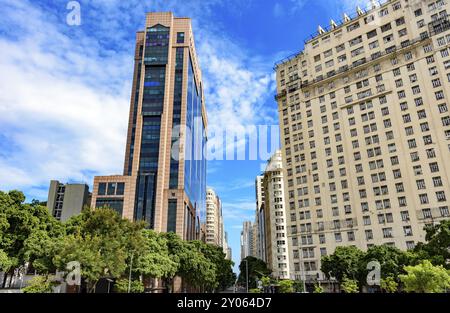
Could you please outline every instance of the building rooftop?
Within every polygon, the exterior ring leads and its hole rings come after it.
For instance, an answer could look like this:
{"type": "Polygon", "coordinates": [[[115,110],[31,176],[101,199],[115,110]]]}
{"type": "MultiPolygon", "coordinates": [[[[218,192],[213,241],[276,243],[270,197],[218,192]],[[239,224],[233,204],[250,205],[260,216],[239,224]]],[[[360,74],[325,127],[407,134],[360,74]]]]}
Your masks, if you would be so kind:
{"type": "MultiPolygon", "coordinates": [[[[319,25],[316,33],[311,34],[308,38],[304,40],[305,45],[315,40],[317,40],[333,31],[337,31],[345,26],[354,22],[361,17],[365,16],[370,13],[377,9],[387,5],[389,3],[395,0],[368,0],[368,7],[365,9],[361,9],[358,5],[355,12],[351,14],[344,13],[342,19],[337,21],[331,19],[330,25],[325,28],[319,25]]],[[[284,58],[281,60],[276,62],[274,66],[274,71],[280,65],[288,62],[303,54],[304,49],[284,58]]]]}

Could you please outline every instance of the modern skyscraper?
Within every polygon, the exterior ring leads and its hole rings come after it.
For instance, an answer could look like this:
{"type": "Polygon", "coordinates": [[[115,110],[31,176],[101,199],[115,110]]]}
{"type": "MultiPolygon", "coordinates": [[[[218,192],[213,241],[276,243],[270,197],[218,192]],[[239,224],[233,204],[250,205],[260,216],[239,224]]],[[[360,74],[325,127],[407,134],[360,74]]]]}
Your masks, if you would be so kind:
{"type": "Polygon", "coordinates": [[[50,214],[60,221],[64,222],[73,216],[80,214],[84,206],[90,206],[91,196],[88,185],[84,184],[63,184],[56,180],[52,180],[50,183],[47,204],[50,214]]]}
{"type": "Polygon", "coordinates": [[[372,245],[389,244],[404,250],[413,248],[418,241],[425,241],[423,226],[449,218],[450,174],[450,117],[448,109],[450,94],[450,35],[449,2],[425,0],[420,1],[392,0],[373,6],[366,11],[359,9],[355,17],[344,16],[342,24],[333,23],[327,30],[319,28],[319,33],[307,40],[303,51],[276,64],[278,101],[286,185],[289,239],[292,251],[291,260],[297,278],[325,279],[320,270],[320,256],[333,253],[337,246],[355,245],[363,250],[372,245]]]}
{"type": "Polygon", "coordinates": [[[280,279],[290,279],[290,274],[289,253],[287,240],[286,213],[283,173],[282,155],[279,149],[269,160],[263,177],[262,186],[264,193],[264,220],[261,221],[264,223],[264,238],[265,260],[268,266],[272,271],[273,276],[280,279]]]}
{"type": "Polygon", "coordinates": [[[164,232],[176,232],[184,239],[199,239],[200,223],[205,217],[206,185],[206,161],[203,152],[207,139],[206,132],[207,118],[203,92],[202,78],[197,59],[190,18],[175,18],[172,13],[147,13],[145,30],[137,33],[136,40],[134,74],[130,108],[124,172],[121,176],[95,177],[92,204],[93,208],[108,205],[115,209],[126,218],[146,221],[151,229],[164,232]]]}

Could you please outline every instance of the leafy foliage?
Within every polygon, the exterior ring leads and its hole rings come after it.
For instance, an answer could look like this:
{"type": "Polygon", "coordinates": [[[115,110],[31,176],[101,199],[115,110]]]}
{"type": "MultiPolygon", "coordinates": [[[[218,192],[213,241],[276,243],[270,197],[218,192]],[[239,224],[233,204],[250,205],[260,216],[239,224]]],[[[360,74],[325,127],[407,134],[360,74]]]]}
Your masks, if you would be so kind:
{"type": "Polygon", "coordinates": [[[314,289],[314,293],[323,293],[324,291],[323,287],[321,285],[317,284],[315,284],[314,289]]]}
{"type": "Polygon", "coordinates": [[[441,265],[450,270],[450,263],[446,263],[450,258],[450,220],[445,220],[440,222],[440,224],[427,226],[425,228],[426,234],[425,238],[427,242],[426,244],[422,243],[418,244],[415,249],[415,253],[419,256],[419,259],[426,259],[430,260],[432,264],[437,265],[441,265]]]}
{"type": "Polygon", "coordinates": [[[395,277],[389,276],[385,278],[382,278],[380,284],[380,286],[383,291],[387,293],[393,293],[397,292],[398,288],[398,284],[394,278],[395,277]]]}
{"type": "Polygon", "coordinates": [[[294,287],[295,292],[302,292],[306,291],[304,289],[304,284],[302,280],[295,280],[294,283],[293,287],[294,287]]]}
{"type": "Polygon", "coordinates": [[[24,288],[21,290],[25,293],[51,293],[55,284],[52,277],[48,276],[34,276],[30,281],[28,285],[24,288]]]}
{"type": "Polygon", "coordinates": [[[57,221],[39,201],[34,201],[30,204],[25,204],[24,194],[18,191],[11,191],[8,193],[0,192],[0,270],[13,270],[17,267],[29,262],[36,271],[44,275],[36,278],[26,290],[30,292],[47,292],[50,281],[47,274],[59,270],[65,271],[69,262],[76,261],[80,262],[82,280],[86,283],[89,291],[94,291],[98,281],[103,278],[114,279],[117,283],[116,289],[122,288],[121,284],[128,288],[128,277],[131,267],[132,275],[132,288],[135,293],[144,291],[143,281],[150,281],[142,278],[158,278],[164,280],[169,287],[176,276],[181,277],[188,285],[210,291],[224,289],[234,284],[236,277],[232,270],[233,262],[226,259],[222,249],[199,241],[184,242],[178,235],[171,233],[158,233],[145,229],[145,222],[134,222],[124,219],[113,210],[106,208],[91,209],[86,207],[81,214],[72,218],[64,224],[57,221]],[[43,289],[37,288],[40,283],[43,289]]]}
{"type": "Polygon", "coordinates": [[[360,266],[360,261],[364,254],[361,250],[353,246],[343,247],[342,246],[336,248],[335,252],[331,255],[326,256],[322,257],[322,261],[321,268],[322,272],[328,277],[326,278],[334,277],[340,282],[342,282],[344,277],[350,277],[355,279],[359,276],[360,266]]]}
{"type": "Polygon", "coordinates": [[[179,266],[176,260],[172,259],[169,253],[168,237],[162,236],[151,230],[143,230],[142,233],[143,239],[143,243],[137,254],[135,265],[133,267],[135,271],[141,274],[147,275],[153,278],[173,278],[175,275],[179,266]]]}
{"type": "Polygon", "coordinates": [[[1,250],[0,251],[0,271],[4,271],[7,272],[10,268],[12,264],[8,257],[6,253],[1,250]]]}
{"type": "Polygon", "coordinates": [[[7,256],[9,260],[11,269],[24,264],[26,262],[35,263],[35,269],[41,272],[48,272],[52,270],[49,258],[56,242],[64,235],[64,226],[50,215],[47,208],[37,204],[24,204],[25,197],[21,191],[12,191],[5,193],[0,191],[0,248],[7,256]]]}
{"type": "Polygon", "coordinates": [[[450,275],[448,271],[442,266],[433,266],[431,262],[426,260],[418,265],[414,266],[408,266],[404,268],[407,274],[398,276],[404,285],[404,289],[408,292],[427,293],[439,293],[444,291],[450,287],[450,275]]]}
{"type": "Polygon", "coordinates": [[[359,289],[358,284],[356,280],[345,277],[342,280],[341,286],[342,290],[346,293],[359,293],[359,289]]]}
{"type": "Polygon", "coordinates": [[[282,293],[293,293],[294,291],[294,281],[290,280],[281,280],[279,283],[279,292],[282,293]]]}
{"type": "Polygon", "coordinates": [[[249,288],[257,288],[257,280],[263,276],[267,276],[271,274],[271,270],[267,266],[266,262],[251,256],[249,256],[242,260],[239,266],[240,274],[237,281],[243,285],[247,284],[246,283],[246,260],[248,263],[248,276],[249,288]]]}
{"type": "Polygon", "coordinates": [[[143,293],[144,291],[144,286],[142,282],[138,280],[132,280],[130,285],[128,280],[129,279],[120,279],[115,282],[115,287],[114,285],[115,290],[119,293],[128,293],[128,287],[130,286],[130,293],[143,293]]]}

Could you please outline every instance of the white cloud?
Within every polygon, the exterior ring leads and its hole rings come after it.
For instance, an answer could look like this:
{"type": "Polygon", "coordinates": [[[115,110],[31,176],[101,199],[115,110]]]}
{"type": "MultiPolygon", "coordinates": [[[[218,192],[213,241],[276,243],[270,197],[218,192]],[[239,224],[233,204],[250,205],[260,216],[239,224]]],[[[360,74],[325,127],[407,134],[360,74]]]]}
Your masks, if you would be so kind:
{"type": "MultiPolygon", "coordinates": [[[[145,13],[151,6],[139,1],[100,0],[82,4],[82,26],[70,27],[64,24],[65,19],[63,7],[56,10],[50,5],[42,6],[30,1],[3,0],[2,12],[3,26],[0,26],[0,120],[0,131],[2,142],[0,146],[0,191],[15,188],[24,190],[32,197],[43,197],[43,191],[51,179],[92,183],[92,176],[118,174],[122,172],[131,85],[134,39],[134,32],[143,27],[145,13]],[[23,23],[23,16],[27,16],[27,23],[23,23]]],[[[261,122],[277,122],[270,118],[259,118],[275,110],[265,108],[263,104],[267,97],[273,94],[274,86],[271,68],[272,60],[260,60],[241,48],[238,43],[220,34],[220,26],[215,21],[205,22],[212,9],[225,4],[219,0],[182,2],[157,0],[151,4],[152,10],[174,10],[176,15],[193,17],[194,30],[200,62],[203,72],[210,128],[222,125],[224,121],[236,129],[245,129],[246,125],[261,122]]],[[[232,9],[239,12],[240,1],[231,1],[232,9]]]]}

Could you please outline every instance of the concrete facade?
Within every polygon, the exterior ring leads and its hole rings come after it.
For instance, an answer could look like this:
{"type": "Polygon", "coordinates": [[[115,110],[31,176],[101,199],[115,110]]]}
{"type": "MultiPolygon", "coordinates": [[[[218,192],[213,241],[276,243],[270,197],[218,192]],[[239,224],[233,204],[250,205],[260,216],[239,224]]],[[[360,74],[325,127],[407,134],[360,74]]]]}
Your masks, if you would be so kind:
{"type": "Polygon", "coordinates": [[[215,245],[223,248],[223,240],[224,232],[222,212],[222,204],[220,199],[212,188],[207,188],[206,207],[206,225],[205,229],[206,233],[206,243],[215,245]]]}
{"type": "Polygon", "coordinates": [[[84,206],[89,206],[91,196],[88,185],[84,184],[63,184],[56,180],[52,180],[50,183],[47,204],[50,214],[60,221],[65,222],[73,216],[80,214],[84,206]]]}
{"type": "Polygon", "coordinates": [[[287,237],[285,193],[284,188],[282,155],[279,149],[269,160],[263,177],[262,185],[264,192],[264,238],[265,260],[270,270],[271,268],[273,277],[280,279],[291,279],[290,270],[289,253],[287,237]]]}
{"type": "Polygon", "coordinates": [[[276,64],[277,94],[285,176],[288,234],[292,268],[296,278],[304,278],[309,282],[326,279],[320,271],[320,256],[333,253],[336,247],[354,245],[364,250],[373,245],[387,244],[406,250],[425,240],[423,226],[449,218],[450,173],[450,118],[448,107],[450,92],[450,22],[449,18],[450,6],[447,1],[398,1],[385,1],[351,17],[345,16],[341,26],[334,23],[327,29],[320,28],[319,33],[307,42],[303,51],[276,64]]]}
{"type": "Polygon", "coordinates": [[[249,256],[254,256],[256,255],[252,255],[253,248],[254,242],[253,243],[254,237],[253,233],[254,231],[253,223],[250,221],[244,221],[243,224],[243,228],[241,232],[240,242],[241,252],[241,260],[249,256]]]}

